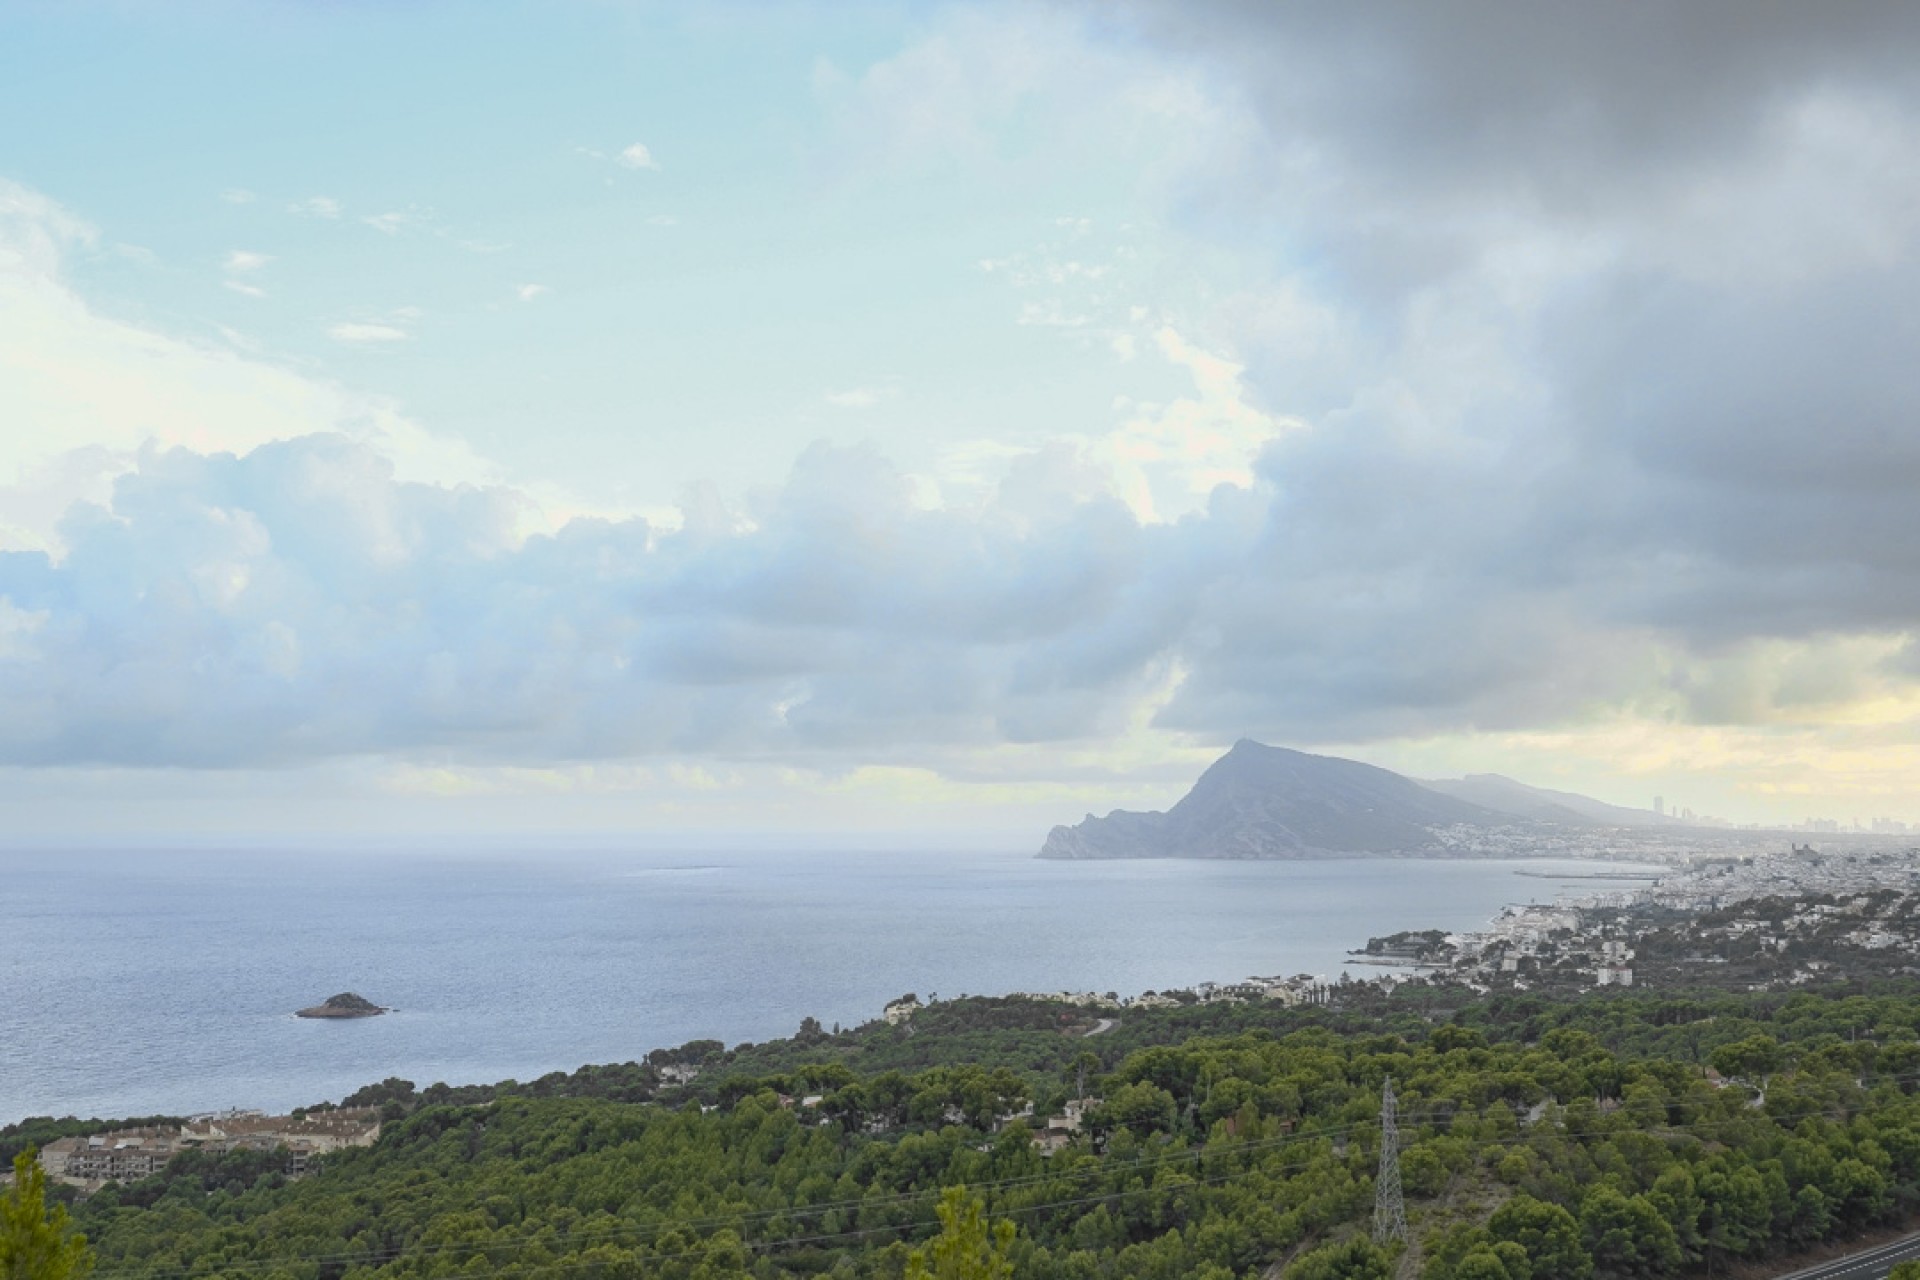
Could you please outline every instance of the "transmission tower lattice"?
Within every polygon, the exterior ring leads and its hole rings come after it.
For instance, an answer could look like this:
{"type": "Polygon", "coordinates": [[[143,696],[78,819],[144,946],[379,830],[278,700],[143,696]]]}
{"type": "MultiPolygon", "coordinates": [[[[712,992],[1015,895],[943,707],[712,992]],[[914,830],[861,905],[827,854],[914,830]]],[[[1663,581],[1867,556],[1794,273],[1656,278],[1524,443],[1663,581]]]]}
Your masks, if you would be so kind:
{"type": "Polygon", "coordinates": [[[1408,1234],[1399,1163],[1399,1142],[1397,1128],[1397,1108],[1391,1078],[1384,1085],[1381,1118],[1381,1144],[1379,1169],[1376,1181],[1376,1200],[1373,1225],[1373,1237],[1376,1243],[1385,1244],[1391,1241],[1407,1241],[1408,1234]]]}

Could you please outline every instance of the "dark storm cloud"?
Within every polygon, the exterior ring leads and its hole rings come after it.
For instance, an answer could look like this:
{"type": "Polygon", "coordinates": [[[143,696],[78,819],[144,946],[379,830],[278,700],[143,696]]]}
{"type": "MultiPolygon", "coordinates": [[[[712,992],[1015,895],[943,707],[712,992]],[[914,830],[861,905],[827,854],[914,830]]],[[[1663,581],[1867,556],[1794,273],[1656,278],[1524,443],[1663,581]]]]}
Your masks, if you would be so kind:
{"type": "Polygon", "coordinates": [[[1458,193],[1475,204],[1529,192],[1574,211],[1630,201],[1646,179],[1693,172],[1751,144],[1766,119],[1807,91],[1829,88],[1908,96],[1920,80],[1912,54],[1920,47],[1920,10],[1894,2],[1822,6],[1724,0],[1688,4],[1458,3],[1435,5],[1408,0],[1363,6],[1196,0],[1190,3],[1134,3],[1137,33],[1171,50],[1199,55],[1230,75],[1282,153],[1321,148],[1332,166],[1378,190],[1393,187],[1458,193]]]}
{"type": "Polygon", "coordinates": [[[1920,623],[1920,346],[1920,9],[1902,5],[1320,5],[1203,3],[1133,5],[1119,34],[1192,61],[1241,104],[1253,128],[1195,165],[1175,199],[1190,230],[1234,245],[1270,248],[1275,265],[1224,325],[1267,408],[1310,418],[1315,430],[1274,444],[1260,466],[1274,496],[1260,553],[1215,588],[1212,626],[1184,641],[1192,675],[1164,721],[1214,735],[1238,727],[1318,741],[1557,722],[1590,703],[1667,693],[1700,719],[1760,718],[1782,707],[1705,695],[1698,679],[1655,681],[1661,664],[1721,661],[1744,644],[1908,631],[1920,623]],[[1326,350],[1300,350],[1262,324],[1263,294],[1306,293],[1348,336],[1330,375],[1326,350]]]}

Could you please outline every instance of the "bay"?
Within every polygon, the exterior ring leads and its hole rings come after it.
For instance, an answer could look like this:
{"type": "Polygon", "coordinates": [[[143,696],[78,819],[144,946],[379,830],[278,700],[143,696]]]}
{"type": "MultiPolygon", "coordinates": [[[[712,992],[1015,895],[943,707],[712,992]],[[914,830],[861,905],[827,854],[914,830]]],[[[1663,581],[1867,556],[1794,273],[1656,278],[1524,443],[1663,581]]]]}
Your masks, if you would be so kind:
{"type": "Polygon", "coordinates": [[[698,1037],[737,1043],[792,1034],[804,1015],[850,1026],[876,1017],[885,1002],[910,990],[924,997],[1070,989],[1128,994],[1262,974],[1339,974],[1346,952],[1374,936],[1411,928],[1475,929],[1505,905],[1601,890],[1578,877],[1621,865],[1562,861],[1397,860],[1052,862],[1000,853],[550,852],[474,855],[269,851],[168,851],[0,852],[0,1124],[36,1114],[117,1116],[250,1107],[278,1110],[340,1097],[363,1084],[397,1074],[419,1084],[488,1082],[635,1058],[698,1037]],[[295,1019],[292,1011],[348,989],[396,1011],[383,1017],[341,1022],[295,1019]]]}

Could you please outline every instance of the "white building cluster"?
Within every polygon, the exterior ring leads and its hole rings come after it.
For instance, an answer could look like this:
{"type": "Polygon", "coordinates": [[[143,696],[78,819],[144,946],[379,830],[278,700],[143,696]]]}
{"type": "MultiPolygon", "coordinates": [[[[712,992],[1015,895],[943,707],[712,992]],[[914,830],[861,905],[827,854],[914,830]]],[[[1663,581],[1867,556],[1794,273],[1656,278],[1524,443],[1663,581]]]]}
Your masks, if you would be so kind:
{"type": "Polygon", "coordinates": [[[381,1129],[378,1111],[369,1107],[318,1111],[300,1115],[268,1116],[256,1111],[232,1111],[195,1117],[177,1126],[139,1128],[63,1138],[48,1143],[39,1156],[48,1175],[71,1185],[93,1188],[110,1181],[129,1182],[158,1173],[177,1155],[196,1150],[217,1153],[244,1149],[286,1152],[288,1173],[295,1176],[306,1172],[313,1158],[341,1148],[372,1145],[381,1129]]]}
{"type": "MultiPolygon", "coordinates": [[[[1772,837],[1768,848],[1699,848],[1647,888],[1507,908],[1481,932],[1449,936],[1455,975],[1472,985],[1505,984],[1527,989],[1534,973],[1586,974],[1595,986],[1635,985],[1630,929],[1617,915],[1637,908],[1696,916],[1769,897],[1794,902],[1785,920],[1765,924],[1756,920],[1735,920],[1710,930],[1718,938],[1749,938],[1765,950],[1784,951],[1792,939],[1809,937],[1833,916],[1857,919],[1857,928],[1826,940],[1871,951],[1915,944],[1903,920],[1874,920],[1875,902],[1866,895],[1884,891],[1920,892],[1920,852],[1901,843],[1855,839],[1833,842],[1824,850],[1772,837]],[[1839,906],[1801,900],[1839,898],[1839,906]]],[[[1810,967],[1791,980],[1810,981],[1819,971],[1810,967]]],[[[1697,963],[1724,963],[1724,959],[1702,954],[1697,963]]]]}
{"type": "Polygon", "coordinates": [[[1147,992],[1126,998],[1115,993],[1072,992],[1012,992],[1015,998],[1056,1002],[1113,1011],[1175,1007],[1183,1005],[1218,1003],[1240,1003],[1265,1000],[1276,1001],[1288,1006],[1326,1003],[1328,989],[1326,979],[1319,975],[1300,974],[1289,977],[1251,977],[1236,983],[1201,983],[1189,988],[1147,992]]]}

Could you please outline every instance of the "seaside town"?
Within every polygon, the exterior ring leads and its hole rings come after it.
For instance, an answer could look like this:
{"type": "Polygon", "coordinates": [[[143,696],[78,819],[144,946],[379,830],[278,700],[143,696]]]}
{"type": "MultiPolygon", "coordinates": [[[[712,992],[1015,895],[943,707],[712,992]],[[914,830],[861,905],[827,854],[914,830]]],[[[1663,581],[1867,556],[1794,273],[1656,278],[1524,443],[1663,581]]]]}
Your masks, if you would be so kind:
{"type": "Polygon", "coordinates": [[[1907,843],[1855,838],[1818,847],[1796,843],[1744,854],[1729,852],[1697,857],[1641,885],[1586,897],[1508,907],[1483,931],[1452,936],[1432,932],[1371,940],[1366,959],[1402,964],[1407,971],[1486,990],[1580,986],[1703,986],[1751,990],[1800,985],[1822,978],[1920,975],[1907,960],[1920,936],[1920,852],[1907,843]]]}
{"type": "MultiPolygon", "coordinates": [[[[1920,849],[1894,832],[1837,834],[1820,848],[1777,833],[1665,828],[1648,830],[1568,831],[1557,854],[1605,862],[1635,862],[1642,868],[1550,876],[1554,880],[1583,879],[1610,886],[1594,893],[1509,905],[1481,931],[1421,930],[1370,939],[1347,963],[1368,975],[1262,977],[1133,995],[1070,991],[1015,994],[1109,1012],[1186,1004],[1274,1000],[1288,1005],[1327,1003],[1358,982],[1386,991],[1409,982],[1462,986],[1477,991],[1650,986],[1685,986],[1753,990],[1802,985],[1822,978],[1920,975],[1920,966],[1907,962],[1920,942],[1920,849]]],[[[913,1007],[896,1002],[885,1013],[890,1023],[907,1020],[913,1007]]]]}

